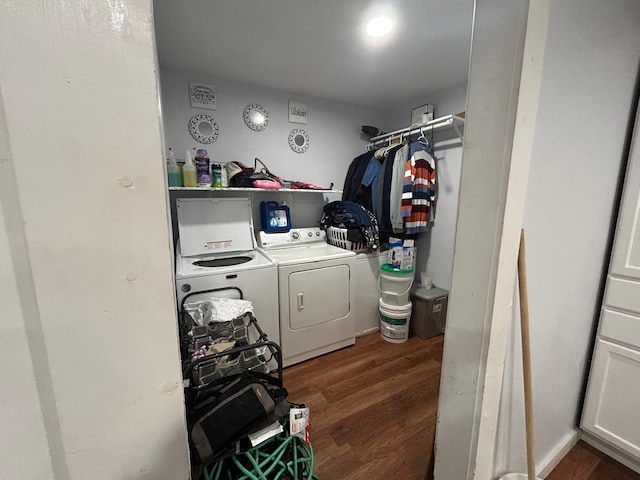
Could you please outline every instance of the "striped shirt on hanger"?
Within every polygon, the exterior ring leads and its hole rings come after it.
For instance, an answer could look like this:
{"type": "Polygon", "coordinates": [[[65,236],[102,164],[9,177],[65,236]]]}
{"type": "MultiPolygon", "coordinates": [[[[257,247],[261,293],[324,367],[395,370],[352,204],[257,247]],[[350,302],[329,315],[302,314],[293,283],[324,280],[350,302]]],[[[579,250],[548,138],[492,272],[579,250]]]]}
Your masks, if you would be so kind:
{"type": "Polygon", "coordinates": [[[402,215],[405,219],[405,234],[411,234],[425,232],[432,223],[436,199],[436,164],[432,151],[419,142],[413,142],[410,146],[409,159],[406,163],[402,197],[402,215]]]}

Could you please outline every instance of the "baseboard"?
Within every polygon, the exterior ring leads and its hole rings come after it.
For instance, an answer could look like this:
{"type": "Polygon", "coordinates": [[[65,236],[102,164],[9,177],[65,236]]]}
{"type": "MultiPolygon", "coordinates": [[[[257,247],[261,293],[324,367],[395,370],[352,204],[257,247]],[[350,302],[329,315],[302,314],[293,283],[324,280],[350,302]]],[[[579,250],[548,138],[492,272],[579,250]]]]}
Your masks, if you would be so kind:
{"type": "Polygon", "coordinates": [[[544,479],[555,469],[560,462],[577,443],[580,438],[580,434],[577,429],[573,429],[556,447],[547,457],[542,460],[538,466],[538,477],[544,479]]]}
{"type": "Polygon", "coordinates": [[[374,327],[370,328],[369,328],[355,334],[356,337],[360,337],[363,336],[379,331],[379,326],[374,327]]]}
{"type": "Polygon", "coordinates": [[[581,431],[581,439],[590,445],[637,473],[640,473],[640,462],[621,452],[615,448],[610,446],[608,443],[600,440],[586,431],[581,431]]]}

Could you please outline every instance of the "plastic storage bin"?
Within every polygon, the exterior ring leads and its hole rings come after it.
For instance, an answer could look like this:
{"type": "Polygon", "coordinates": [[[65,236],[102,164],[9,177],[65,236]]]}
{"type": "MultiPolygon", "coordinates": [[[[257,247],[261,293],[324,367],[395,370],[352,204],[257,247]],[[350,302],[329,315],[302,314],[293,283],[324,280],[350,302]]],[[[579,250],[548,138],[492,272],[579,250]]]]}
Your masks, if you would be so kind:
{"type": "Polygon", "coordinates": [[[421,338],[429,338],[444,333],[447,310],[448,298],[448,291],[439,288],[435,288],[428,290],[424,288],[418,288],[412,293],[413,307],[410,325],[410,332],[421,338]]]}

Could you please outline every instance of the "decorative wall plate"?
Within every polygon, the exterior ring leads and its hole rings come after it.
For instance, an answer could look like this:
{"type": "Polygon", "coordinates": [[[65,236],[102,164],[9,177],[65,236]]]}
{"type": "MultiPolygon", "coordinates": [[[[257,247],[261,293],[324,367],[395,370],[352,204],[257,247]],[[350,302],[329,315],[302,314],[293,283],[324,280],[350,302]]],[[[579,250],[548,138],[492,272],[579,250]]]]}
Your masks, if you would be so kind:
{"type": "Polygon", "coordinates": [[[250,104],[245,107],[243,113],[243,117],[244,121],[248,128],[255,131],[260,131],[264,130],[267,126],[269,121],[268,114],[266,110],[262,105],[258,104],[250,104]]]}
{"type": "Polygon", "coordinates": [[[210,144],[216,141],[219,134],[219,127],[212,116],[207,114],[197,114],[192,116],[189,122],[189,130],[193,138],[200,143],[205,144],[210,144]]]}
{"type": "Polygon", "coordinates": [[[290,147],[294,152],[299,153],[305,153],[308,149],[310,140],[308,134],[302,129],[294,129],[289,133],[288,142],[290,147]]]}

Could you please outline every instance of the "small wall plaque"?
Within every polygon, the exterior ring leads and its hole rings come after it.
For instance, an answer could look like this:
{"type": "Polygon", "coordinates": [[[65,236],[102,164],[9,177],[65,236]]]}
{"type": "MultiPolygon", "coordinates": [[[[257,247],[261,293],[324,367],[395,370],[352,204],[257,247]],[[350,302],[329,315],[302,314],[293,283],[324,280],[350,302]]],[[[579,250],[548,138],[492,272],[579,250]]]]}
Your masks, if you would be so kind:
{"type": "Polygon", "coordinates": [[[308,108],[306,103],[295,101],[289,100],[288,104],[289,106],[289,123],[296,123],[307,124],[308,112],[308,108]]]}
{"type": "Polygon", "coordinates": [[[215,85],[194,81],[189,81],[189,86],[190,106],[193,108],[198,108],[216,110],[217,108],[217,99],[215,85]]]}

